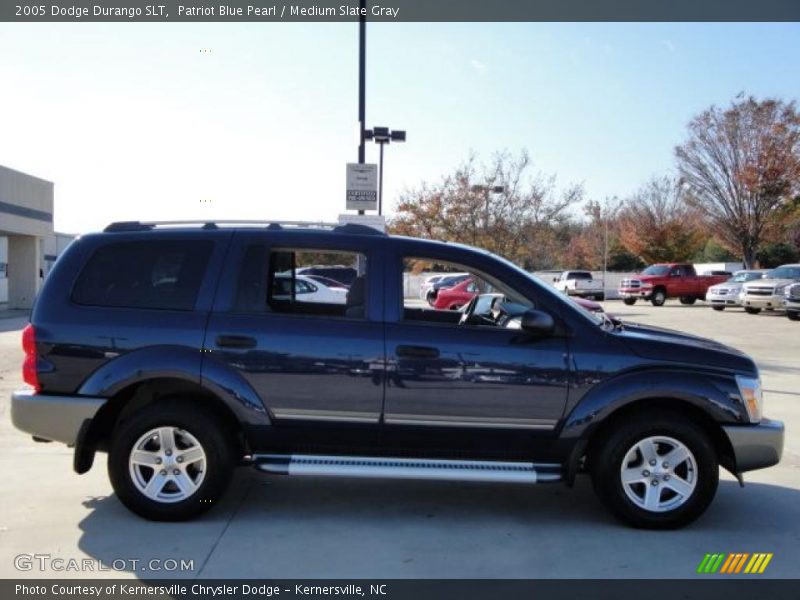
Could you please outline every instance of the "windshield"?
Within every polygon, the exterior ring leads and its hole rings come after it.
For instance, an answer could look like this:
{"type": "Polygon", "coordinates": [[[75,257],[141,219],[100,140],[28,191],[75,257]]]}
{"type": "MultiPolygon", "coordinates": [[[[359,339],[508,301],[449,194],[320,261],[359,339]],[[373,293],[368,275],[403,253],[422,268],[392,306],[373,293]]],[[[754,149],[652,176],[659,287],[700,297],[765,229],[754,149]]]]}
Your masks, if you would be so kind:
{"type": "Polygon", "coordinates": [[[767,274],[767,278],[774,279],[800,279],[800,266],[782,266],[771,271],[767,274]]]}
{"type": "Polygon", "coordinates": [[[642,275],[652,275],[656,276],[665,275],[669,272],[669,265],[653,265],[648,267],[642,271],[642,275]]]}
{"type": "Polygon", "coordinates": [[[742,272],[738,273],[728,280],[729,283],[741,283],[758,279],[762,278],[763,273],[759,272],[742,272]]]}

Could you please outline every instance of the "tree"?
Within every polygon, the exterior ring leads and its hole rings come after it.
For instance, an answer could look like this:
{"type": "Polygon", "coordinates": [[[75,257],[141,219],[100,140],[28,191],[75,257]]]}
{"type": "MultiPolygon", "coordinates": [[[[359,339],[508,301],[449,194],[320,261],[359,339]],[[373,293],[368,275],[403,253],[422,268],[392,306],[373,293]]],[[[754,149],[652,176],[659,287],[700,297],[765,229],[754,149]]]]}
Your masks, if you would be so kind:
{"type": "Polygon", "coordinates": [[[740,253],[746,265],[752,267],[766,231],[775,224],[775,217],[784,202],[800,190],[800,118],[794,103],[773,99],[759,101],[752,97],[745,98],[739,95],[726,110],[712,106],[693,119],[688,126],[688,139],[675,150],[681,181],[688,193],[688,200],[706,216],[715,233],[726,246],[740,253]]]}
{"type": "Polygon", "coordinates": [[[703,231],[699,212],[685,202],[680,189],[676,182],[667,177],[652,179],[624,203],[618,219],[620,240],[623,246],[646,263],[688,260],[702,248],[705,242],[706,235],[703,231]]]}
{"type": "Polygon", "coordinates": [[[465,243],[484,248],[516,262],[528,268],[538,268],[548,260],[548,253],[552,253],[556,240],[556,228],[569,219],[567,209],[583,197],[580,186],[571,186],[561,193],[556,192],[554,177],[530,173],[531,162],[527,153],[523,151],[517,159],[506,152],[494,154],[488,165],[479,164],[474,155],[439,183],[431,184],[423,183],[419,189],[404,192],[396,209],[396,216],[388,223],[391,233],[465,243]]]}
{"type": "Polygon", "coordinates": [[[606,251],[608,251],[608,258],[610,262],[612,249],[618,242],[617,217],[621,204],[615,197],[601,202],[592,199],[585,204],[583,210],[585,218],[583,222],[574,224],[571,229],[569,238],[565,241],[562,261],[563,265],[578,269],[600,270],[604,268],[606,251]]]}

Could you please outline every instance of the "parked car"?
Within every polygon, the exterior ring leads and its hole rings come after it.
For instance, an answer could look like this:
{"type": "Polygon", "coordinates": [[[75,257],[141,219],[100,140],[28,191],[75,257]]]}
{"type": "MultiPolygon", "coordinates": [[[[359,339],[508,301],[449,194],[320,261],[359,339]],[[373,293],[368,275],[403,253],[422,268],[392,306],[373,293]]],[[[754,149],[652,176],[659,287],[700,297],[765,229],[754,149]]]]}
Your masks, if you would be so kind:
{"type": "Polygon", "coordinates": [[[771,310],[784,308],[784,292],[792,283],[800,281],[800,264],[787,264],[767,272],[762,279],[745,283],[742,292],[742,303],[746,312],[750,314],[758,314],[764,309],[771,310]]]}
{"type": "MultiPolygon", "coordinates": [[[[478,295],[480,289],[480,285],[476,283],[474,279],[469,279],[452,288],[442,291],[437,300],[436,308],[443,310],[463,310],[474,297],[478,295]]],[[[603,305],[597,302],[576,296],[570,296],[570,300],[582,308],[592,313],[599,313],[603,312],[603,305]]],[[[502,294],[488,292],[484,292],[479,296],[487,301],[491,298],[503,298],[502,294]]],[[[484,289],[491,289],[488,285],[484,289]]]]}
{"type": "Polygon", "coordinates": [[[443,274],[439,274],[437,275],[433,275],[426,278],[423,281],[420,285],[419,296],[420,299],[426,299],[429,291],[433,288],[433,285],[447,275],[443,274]]]}
{"type": "Polygon", "coordinates": [[[721,311],[728,307],[741,306],[740,296],[744,283],[764,278],[765,270],[739,270],[730,279],[719,284],[714,285],[708,288],[705,299],[715,311],[721,311]]]}
{"type": "Polygon", "coordinates": [[[322,276],[318,275],[305,275],[306,278],[322,284],[330,288],[340,288],[346,290],[350,288],[345,284],[327,277],[322,276]]]}
{"type": "Polygon", "coordinates": [[[479,286],[474,278],[469,277],[452,287],[440,289],[433,302],[433,307],[438,309],[457,310],[466,305],[479,293],[479,286]]]}
{"type": "Polygon", "coordinates": [[[604,285],[603,280],[594,279],[591,271],[564,271],[553,279],[555,288],[565,294],[572,296],[586,297],[594,299],[603,299],[604,295],[604,285]]]}
{"type": "MultiPolygon", "coordinates": [[[[704,512],[717,492],[719,465],[736,474],[777,464],[783,449],[783,424],[764,417],[758,366],[745,354],[716,342],[669,330],[619,322],[587,311],[505,259],[465,246],[392,236],[359,225],[306,229],[295,226],[162,226],[128,221],[76,239],[64,252],[45,281],[23,333],[23,377],[28,389],[13,393],[10,412],[14,426],[40,440],[54,440],[74,447],[73,467],[79,474],[90,470],[97,451],[108,452],[108,471],[116,497],[133,512],[154,520],[187,520],[218,504],[237,465],[249,465],[272,475],[414,478],[527,484],[572,483],[580,473],[589,475],[600,498],[614,515],[636,527],[671,528],[686,525],[704,512]],[[411,259],[455,263],[486,279],[503,300],[476,295],[461,312],[403,304],[404,265],[411,259]],[[307,303],[275,296],[274,277],[296,263],[296,255],[309,249],[344,254],[360,267],[343,304],[307,303]],[[156,287],[159,273],[170,272],[172,281],[156,287]]],[[[36,493],[58,495],[56,480],[43,479],[36,493]]]]}
{"type": "Polygon", "coordinates": [[[441,289],[451,288],[461,283],[470,278],[470,273],[452,273],[444,276],[440,279],[432,284],[426,295],[426,298],[429,304],[433,306],[441,289]]]}
{"type": "Polygon", "coordinates": [[[296,270],[299,275],[317,275],[332,279],[348,287],[351,285],[357,276],[357,270],[353,267],[341,265],[314,265],[316,266],[302,267],[296,270]]]}
{"type": "Polygon", "coordinates": [[[800,283],[796,283],[788,286],[785,290],[785,308],[788,319],[796,321],[800,319],[800,283]]]}
{"type": "Polygon", "coordinates": [[[679,297],[681,304],[694,304],[696,300],[705,298],[708,288],[715,284],[725,281],[728,276],[702,275],[697,275],[692,264],[682,263],[665,263],[651,265],[635,277],[623,279],[619,288],[619,294],[626,305],[633,305],[639,299],[650,300],[654,306],[662,306],[668,298],[679,297]]]}
{"type": "Polygon", "coordinates": [[[273,294],[276,299],[288,300],[292,299],[291,290],[294,282],[294,297],[299,302],[345,304],[348,288],[343,284],[330,280],[334,285],[327,285],[310,276],[296,275],[293,279],[290,275],[276,274],[273,284],[275,288],[273,294]]]}

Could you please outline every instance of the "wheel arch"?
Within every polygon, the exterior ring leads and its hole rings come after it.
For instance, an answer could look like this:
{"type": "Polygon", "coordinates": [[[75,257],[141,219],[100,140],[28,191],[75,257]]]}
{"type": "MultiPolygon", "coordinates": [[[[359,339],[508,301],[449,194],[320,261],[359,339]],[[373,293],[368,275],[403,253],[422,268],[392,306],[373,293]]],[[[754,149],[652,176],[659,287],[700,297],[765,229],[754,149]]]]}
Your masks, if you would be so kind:
{"type": "Polygon", "coordinates": [[[705,432],[715,449],[720,463],[728,470],[735,474],[734,454],[730,441],[719,423],[708,413],[696,405],[681,398],[667,397],[653,397],[640,399],[622,406],[610,413],[595,428],[588,432],[585,438],[586,460],[588,465],[597,446],[606,438],[610,431],[631,417],[645,414],[650,411],[662,413],[666,412],[673,413],[677,417],[688,420],[697,425],[705,432]]]}
{"type": "Polygon", "coordinates": [[[592,388],[572,406],[559,431],[559,437],[564,449],[566,480],[571,482],[590,452],[590,445],[595,444],[612,428],[631,415],[655,411],[670,411],[701,426],[708,435],[717,451],[720,464],[733,473],[736,469],[733,450],[722,425],[747,422],[746,410],[738,397],[739,393],[732,375],[720,372],[700,372],[683,368],[647,369],[626,372],[610,378],[592,388]]]}

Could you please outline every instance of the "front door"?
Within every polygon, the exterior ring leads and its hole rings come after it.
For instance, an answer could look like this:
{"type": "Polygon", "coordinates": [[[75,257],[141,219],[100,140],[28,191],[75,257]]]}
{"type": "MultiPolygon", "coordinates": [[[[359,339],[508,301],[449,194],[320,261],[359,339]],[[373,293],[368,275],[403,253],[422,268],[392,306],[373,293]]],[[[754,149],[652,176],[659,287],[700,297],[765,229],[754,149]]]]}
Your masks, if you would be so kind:
{"type": "Polygon", "coordinates": [[[387,426],[404,425],[458,428],[462,430],[509,429],[538,433],[551,433],[562,415],[566,403],[568,376],[566,339],[562,337],[535,338],[516,328],[513,322],[492,322],[493,313],[487,312],[494,298],[534,308],[535,300],[524,298],[491,276],[471,269],[468,265],[449,265],[431,257],[405,257],[404,278],[427,268],[470,271],[482,293],[476,317],[470,323],[460,324],[462,313],[458,311],[436,310],[413,296],[411,286],[403,285],[402,290],[410,289],[405,298],[401,320],[386,325],[387,381],[384,420],[387,426]]]}

